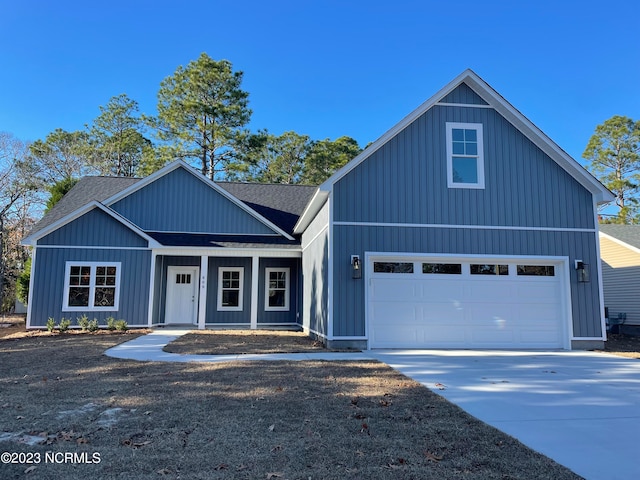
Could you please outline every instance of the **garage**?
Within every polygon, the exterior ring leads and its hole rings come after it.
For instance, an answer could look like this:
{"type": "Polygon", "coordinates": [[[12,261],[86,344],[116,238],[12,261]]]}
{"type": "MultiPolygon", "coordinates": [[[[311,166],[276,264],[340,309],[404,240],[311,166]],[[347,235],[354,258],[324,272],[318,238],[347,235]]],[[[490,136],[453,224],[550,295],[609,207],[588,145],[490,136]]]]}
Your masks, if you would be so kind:
{"type": "Polygon", "coordinates": [[[507,257],[494,258],[422,257],[367,255],[367,306],[368,332],[370,348],[465,348],[532,349],[569,348],[568,334],[569,316],[567,309],[568,286],[566,280],[567,259],[530,257],[523,258],[507,257]]]}

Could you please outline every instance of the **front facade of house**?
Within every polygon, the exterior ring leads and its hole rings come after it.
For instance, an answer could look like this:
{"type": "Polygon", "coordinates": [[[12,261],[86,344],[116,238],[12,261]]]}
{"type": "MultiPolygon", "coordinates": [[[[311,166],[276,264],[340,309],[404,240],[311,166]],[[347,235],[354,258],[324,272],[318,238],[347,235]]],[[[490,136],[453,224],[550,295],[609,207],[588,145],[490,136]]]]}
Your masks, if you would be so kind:
{"type": "Polygon", "coordinates": [[[28,317],[30,327],[42,327],[48,317],[87,315],[103,320],[109,316],[125,319],[132,326],[183,324],[200,327],[298,327],[332,345],[370,348],[591,348],[605,340],[596,205],[612,198],[608,191],[474,73],[467,70],[398,124],[318,188],[213,184],[182,163],[174,163],[145,179],[115,186],[121,180],[90,180],[108,183],[100,198],[71,190],[69,204],[39,226],[25,241],[35,247],[28,317]]]}
{"type": "MultiPolygon", "coordinates": [[[[207,180],[185,164],[177,162],[149,177],[134,183],[101,202],[93,201],[39,229],[28,239],[35,245],[28,318],[30,327],[42,327],[48,317],[75,319],[82,315],[97,319],[103,324],[108,317],[126,320],[131,327],[167,325],[192,325],[196,327],[290,327],[297,324],[300,307],[300,276],[301,252],[297,240],[219,186],[207,180]]],[[[120,179],[88,178],[79,182],[77,190],[91,192],[105,182],[117,183],[120,179]]],[[[300,204],[313,189],[306,187],[290,187],[300,204]]],[[[227,185],[231,189],[245,189],[250,196],[259,185],[227,185]]],[[[61,203],[61,209],[73,208],[61,203]]]]}

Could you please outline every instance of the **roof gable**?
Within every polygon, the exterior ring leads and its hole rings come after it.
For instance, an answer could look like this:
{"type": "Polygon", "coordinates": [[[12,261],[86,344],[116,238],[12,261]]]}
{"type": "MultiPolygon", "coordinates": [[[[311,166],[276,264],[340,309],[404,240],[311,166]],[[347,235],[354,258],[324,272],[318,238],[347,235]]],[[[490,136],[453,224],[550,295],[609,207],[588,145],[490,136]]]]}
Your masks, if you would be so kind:
{"type": "Polygon", "coordinates": [[[146,231],[233,234],[280,235],[292,240],[290,235],[278,226],[242,202],[229,192],[200,174],[183,162],[179,161],[167,166],[148,177],[116,194],[104,202],[146,231]]]}
{"type": "Polygon", "coordinates": [[[156,241],[136,226],[109,208],[96,201],[92,201],[85,205],[40,229],[31,234],[22,241],[23,245],[33,245],[40,244],[40,239],[46,239],[43,244],[66,244],[70,245],[79,244],[78,239],[82,240],[82,245],[89,246],[122,246],[123,242],[130,246],[136,247],[145,246],[151,247],[159,245],[156,241]],[[117,245],[109,243],[105,230],[114,225],[114,222],[128,229],[124,234],[125,238],[121,236],[117,245]],[[102,225],[103,229],[95,229],[90,226],[102,225]],[[96,223],[97,218],[100,222],[96,223]]]}
{"type": "Polygon", "coordinates": [[[380,149],[434,106],[441,105],[461,104],[481,108],[491,108],[496,111],[543,152],[555,162],[589,192],[598,203],[604,203],[613,200],[613,196],[600,182],[556,144],[475,73],[470,70],[466,70],[408,115],[369,146],[360,154],[336,172],[321,185],[318,193],[296,225],[294,232],[301,233],[309,224],[332,190],[335,184],[359,165],[371,157],[380,149]]]}

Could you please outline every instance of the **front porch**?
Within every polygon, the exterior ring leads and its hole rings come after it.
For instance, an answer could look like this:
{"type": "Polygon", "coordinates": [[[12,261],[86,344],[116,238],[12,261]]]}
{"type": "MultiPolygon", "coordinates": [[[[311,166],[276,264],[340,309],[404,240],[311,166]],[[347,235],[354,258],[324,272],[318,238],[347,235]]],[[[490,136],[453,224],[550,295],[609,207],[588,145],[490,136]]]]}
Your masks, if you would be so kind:
{"type": "Polygon", "coordinates": [[[300,324],[301,298],[301,255],[300,251],[279,249],[255,251],[242,250],[206,251],[195,252],[191,249],[167,249],[152,254],[151,285],[148,326],[152,327],[169,326],[203,329],[208,328],[243,328],[248,329],[271,328],[297,328],[300,324]]]}

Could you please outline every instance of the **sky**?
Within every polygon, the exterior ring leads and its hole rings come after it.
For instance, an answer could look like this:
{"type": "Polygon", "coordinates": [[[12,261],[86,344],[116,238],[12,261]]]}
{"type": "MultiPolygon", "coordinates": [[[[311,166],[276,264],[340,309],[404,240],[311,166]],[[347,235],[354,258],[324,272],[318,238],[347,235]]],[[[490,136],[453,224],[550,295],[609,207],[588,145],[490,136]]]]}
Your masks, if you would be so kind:
{"type": "Polygon", "coordinates": [[[101,0],[0,0],[0,129],[26,141],[42,139],[55,129],[79,130],[91,123],[111,97],[124,93],[138,102],[142,113],[155,115],[159,83],[204,52],[215,60],[228,59],[235,70],[244,72],[243,89],[250,93],[251,130],[266,129],[277,135],[290,130],[318,139],[352,136],[363,146],[375,140],[464,70],[470,68],[579,162],[595,126],[614,115],[625,115],[640,121],[640,3],[636,0],[536,0],[439,0],[338,1],[328,0],[101,0]]]}

